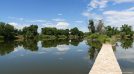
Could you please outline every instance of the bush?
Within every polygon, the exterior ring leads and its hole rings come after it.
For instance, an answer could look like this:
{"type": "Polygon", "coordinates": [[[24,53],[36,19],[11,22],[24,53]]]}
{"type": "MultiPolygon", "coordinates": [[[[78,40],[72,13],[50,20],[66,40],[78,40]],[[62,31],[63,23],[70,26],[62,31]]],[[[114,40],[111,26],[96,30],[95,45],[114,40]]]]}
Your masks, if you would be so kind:
{"type": "Polygon", "coordinates": [[[4,39],[4,36],[0,36],[0,39],[4,39]]]}
{"type": "Polygon", "coordinates": [[[99,34],[95,33],[96,34],[92,34],[87,37],[89,39],[97,39],[99,34]]]}
{"type": "Polygon", "coordinates": [[[88,39],[93,40],[100,41],[102,43],[111,43],[111,38],[106,35],[99,34],[95,33],[96,34],[90,34],[92,35],[88,36],[88,39]]]}
{"type": "Polygon", "coordinates": [[[58,39],[67,39],[67,36],[63,35],[58,35],[58,39]]]}
{"type": "Polygon", "coordinates": [[[71,35],[70,34],[69,39],[78,39],[80,37],[77,35],[71,35]]]}
{"type": "Polygon", "coordinates": [[[110,38],[106,35],[99,35],[97,40],[98,40],[102,43],[108,43],[106,42],[111,43],[111,38],[110,38]]]}
{"type": "Polygon", "coordinates": [[[41,35],[40,38],[46,40],[51,40],[56,39],[56,36],[52,35],[41,35]]]}

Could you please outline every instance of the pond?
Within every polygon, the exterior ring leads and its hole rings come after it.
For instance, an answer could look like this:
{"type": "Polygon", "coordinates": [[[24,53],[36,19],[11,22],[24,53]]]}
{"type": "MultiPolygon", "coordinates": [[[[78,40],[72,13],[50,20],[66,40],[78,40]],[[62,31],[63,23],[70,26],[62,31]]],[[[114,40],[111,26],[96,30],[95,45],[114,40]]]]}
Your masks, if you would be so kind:
{"type": "MultiPolygon", "coordinates": [[[[46,40],[42,41],[34,40],[14,41],[0,42],[0,74],[88,74],[93,65],[94,62],[100,50],[102,45],[100,42],[96,41],[90,41],[78,39],[79,40],[46,40]]],[[[134,72],[134,45],[133,40],[128,40],[125,39],[118,41],[116,46],[114,47],[113,48],[118,61],[121,68],[123,72],[123,74],[133,74],[134,72]]]]}
{"type": "Polygon", "coordinates": [[[52,40],[46,41],[28,40],[24,40],[26,41],[14,42],[16,41],[8,42],[1,42],[0,45],[0,74],[88,74],[93,64],[98,52],[96,52],[95,47],[90,47],[87,42],[88,41],[78,40],[52,40]]]}
{"type": "Polygon", "coordinates": [[[115,54],[119,63],[120,66],[123,72],[123,74],[134,74],[134,43],[132,39],[124,39],[122,40],[118,42],[117,41],[116,51],[115,49],[115,54]]]}

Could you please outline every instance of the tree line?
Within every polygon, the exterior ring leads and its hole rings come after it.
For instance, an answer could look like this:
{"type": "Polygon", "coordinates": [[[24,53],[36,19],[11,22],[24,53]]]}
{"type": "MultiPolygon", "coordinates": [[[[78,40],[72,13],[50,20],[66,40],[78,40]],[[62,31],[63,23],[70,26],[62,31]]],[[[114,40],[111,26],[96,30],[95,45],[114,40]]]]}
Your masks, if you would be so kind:
{"type": "Polygon", "coordinates": [[[89,25],[88,26],[90,34],[92,34],[96,33],[106,35],[110,37],[114,36],[115,35],[119,35],[120,38],[132,38],[134,33],[133,29],[132,31],[132,26],[131,26],[127,24],[125,24],[120,27],[104,26],[104,24],[102,20],[99,20],[98,24],[96,26],[95,23],[93,20],[89,20],[89,25]]]}
{"type": "Polygon", "coordinates": [[[29,38],[33,38],[37,37],[41,35],[41,36],[44,35],[42,36],[47,36],[51,37],[49,36],[62,37],[68,37],[72,35],[73,36],[82,36],[85,34],[76,27],[71,29],[58,29],[54,27],[45,27],[41,29],[41,33],[38,33],[38,26],[36,25],[32,25],[24,27],[22,28],[24,29],[17,29],[12,25],[7,23],[1,22],[0,23],[0,38],[3,39],[7,40],[11,39],[20,38],[22,37],[26,39],[29,38]]]}

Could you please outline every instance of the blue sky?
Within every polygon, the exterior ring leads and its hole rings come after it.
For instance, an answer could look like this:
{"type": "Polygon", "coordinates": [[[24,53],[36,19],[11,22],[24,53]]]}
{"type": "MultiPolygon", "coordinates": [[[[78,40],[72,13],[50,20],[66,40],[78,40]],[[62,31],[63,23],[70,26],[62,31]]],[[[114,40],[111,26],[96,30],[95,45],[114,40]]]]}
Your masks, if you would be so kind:
{"type": "Polygon", "coordinates": [[[40,27],[38,28],[47,27],[56,27],[62,29],[77,27],[81,30],[84,31],[88,31],[87,27],[88,21],[88,19],[94,19],[97,23],[97,20],[103,19],[106,26],[107,25],[115,26],[119,27],[123,24],[128,24],[133,26],[134,14],[134,0],[0,0],[0,21],[9,23],[20,29],[24,27],[24,26],[28,26],[31,24],[36,24],[40,27]]]}

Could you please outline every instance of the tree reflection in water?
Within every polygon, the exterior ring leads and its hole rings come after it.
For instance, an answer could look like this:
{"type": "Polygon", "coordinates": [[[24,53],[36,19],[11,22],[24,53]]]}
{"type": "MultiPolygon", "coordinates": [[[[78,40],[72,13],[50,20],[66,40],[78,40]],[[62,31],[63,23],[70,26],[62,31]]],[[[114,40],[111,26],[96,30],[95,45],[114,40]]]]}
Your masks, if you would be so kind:
{"type": "Polygon", "coordinates": [[[39,41],[30,39],[29,40],[19,41],[8,41],[0,42],[0,55],[3,55],[1,56],[8,54],[13,51],[14,51],[15,48],[19,46],[22,46],[26,49],[32,51],[37,51],[38,50],[37,43],[39,41]]]}
{"type": "Polygon", "coordinates": [[[1,42],[0,45],[0,55],[5,55],[10,53],[10,52],[14,51],[14,49],[16,46],[17,45],[13,42],[1,42]]]}
{"type": "Polygon", "coordinates": [[[133,43],[133,39],[122,39],[120,40],[121,46],[121,47],[125,49],[132,48],[133,43]]]}
{"type": "Polygon", "coordinates": [[[28,50],[33,51],[38,51],[38,45],[37,47],[38,40],[30,39],[26,40],[25,39],[22,43],[23,47],[28,50]]]}
{"type": "MultiPolygon", "coordinates": [[[[100,50],[102,46],[102,45],[99,41],[93,40],[87,40],[87,45],[89,45],[89,49],[88,54],[89,52],[90,59],[93,59],[91,60],[95,59],[100,50]]],[[[132,48],[133,43],[133,39],[122,39],[118,41],[122,44],[120,46],[125,49],[132,48]]],[[[116,51],[116,46],[118,46],[118,44],[115,44],[113,47],[113,51],[116,51]]]]}
{"type": "MultiPolygon", "coordinates": [[[[1,56],[11,53],[13,51],[14,51],[15,48],[19,46],[23,46],[25,50],[36,51],[38,51],[38,42],[40,41],[32,39],[26,39],[28,40],[18,41],[10,41],[0,42],[0,54],[1,56]]],[[[49,40],[41,41],[41,43],[42,47],[46,48],[57,47],[59,45],[69,45],[70,44],[74,46],[78,46],[78,44],[82,41],[84,40],[81,39],[73,40],[72,39],[70,43],[70,40],[66,39],[67,40],[49,40]]]]}
{"type": "Polygon", "coordinates": [[[96,60],[95,59],[97,56],[102,46],[102,45],[99,41],[93,40],[95,41],[91,40],[87,40],[87,45],[89,45],[89,51],[88,51],[90,59],[92,60],[96,60]]]}
{"type": "Polygon", "coordinates": [[[64,44],[69,45],[69,40],[65,39],[67,40],[46,40],[42,41],[42,47],[48,48],[53,47],[57,47],[57,45],[61,45],[64,44]]]}
{"type": "Polygon", "coordinates": [[[71,39],[71,40],[70,44],[74,46],[78,46],[81,41],[82,43],[83,39],[71,39]]]}
{"type": "Polygon", "coordinates": [[[59,45],[69,45],[70,44],[74,46],[78,46],[81,41],[84,41],[81,39],[75,39],[71,40],[67,39],[63,40],[61,39],[58,39],[54,40],[46,40],[42,41],[42,47],[48,48],[53,47],[57,47],[59,45]]]}

